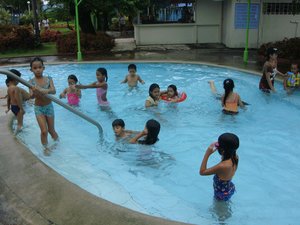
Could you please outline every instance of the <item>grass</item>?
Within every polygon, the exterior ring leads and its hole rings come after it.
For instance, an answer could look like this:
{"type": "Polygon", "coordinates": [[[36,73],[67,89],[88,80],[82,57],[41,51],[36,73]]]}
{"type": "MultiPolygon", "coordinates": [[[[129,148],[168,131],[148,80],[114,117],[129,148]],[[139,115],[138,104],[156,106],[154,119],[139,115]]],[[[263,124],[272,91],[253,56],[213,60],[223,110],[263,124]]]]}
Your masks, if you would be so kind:
{"type": "Polygon", "coordinates": [[[36,49],[20,49],[12,50],[0,53],[0,58],[19,57],[25,56],[42,55],[56,55],[57,53],[56,45],[55,42],[50,42],[48,43],[43,43],[42,46],[36,49]]]}

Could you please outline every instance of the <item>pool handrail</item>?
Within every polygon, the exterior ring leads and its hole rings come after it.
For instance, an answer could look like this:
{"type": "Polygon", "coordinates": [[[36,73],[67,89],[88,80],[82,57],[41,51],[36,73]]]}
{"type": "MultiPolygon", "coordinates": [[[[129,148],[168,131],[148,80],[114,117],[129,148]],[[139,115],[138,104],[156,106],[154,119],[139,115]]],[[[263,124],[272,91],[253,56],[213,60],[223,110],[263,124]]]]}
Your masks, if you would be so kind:
{"type": "MultiPolygon", "coordinates": [[[[53,95],[45,94],[45,96],[57,104],[70,111],[80,117],[91,123],[97,127],[99,131],[101,138],[103,137],[103,130],[100,124],[96,121],[79,111],[67,104],[66,104],[55,97],[53,95]]],[[[3,74],[9,76],[18,81],[29,88],[33,87],[34,86],[20,77],[9,71],[5,70],[0,70],[0,74],[3,74]]]]}

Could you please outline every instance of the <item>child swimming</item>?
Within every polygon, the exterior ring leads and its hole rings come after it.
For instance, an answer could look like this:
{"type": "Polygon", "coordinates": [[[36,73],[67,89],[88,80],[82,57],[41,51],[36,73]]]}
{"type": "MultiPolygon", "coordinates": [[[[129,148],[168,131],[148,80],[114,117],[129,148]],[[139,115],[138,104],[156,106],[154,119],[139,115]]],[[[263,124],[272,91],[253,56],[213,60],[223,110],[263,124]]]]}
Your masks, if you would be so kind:
{"type": "Polygon", "coordinates": [[[78,80],[76,76],[72,74],[68,76],[68,83],[69,87],[65,88],[63,92],[61,93],[59,97],[61,98],[65,98],[67,95],[68,103],[71,105],[77,106],[79,103],[81,96],[81,90],[75,87],[76,83],[77,85],[78,80]]]}
{"type": "MultiPolygon", "coordinates": [[[[220,97],[222,106],[223,108],[223,113],[228,114],[237,114],[238,112],[238,107],[244,107],[244,103],[241,99],[238,93],[233,92],[234,84],[233,80],[228,78],[223,81],[223,87],[225,91],[225,93],[220,97]]],[[[209,81],[210,86],[212,93],[216,95],[217,99],[219,95],[215,87],[214,81],[209,81]]]]}
{"type": "Polygon", "coordinates": [[[172,84],[168,86],[167,91],[162,91],[161,94],[162,98],[163,96],[167,98],[165,99],[170,102],[178,102],[179,100],[179,95],[177,89],[178,88],[174,85],[172,84]]]}
{"type": "Polygon", "coordinates": [[[128,71],[129,73],[121,83],[127,83],[128,85],[128,86],[132,87],[136,87],[139,81],[142,85],[143,84],[145,83],[137,73],[136,75],[137,69],[137,68],[135,64],[130,64],[128,67],[128,71]]]}
{"type": "Polygon", "coordinates": [[[151,120],[148,120],[143,131],[140,132],[134,137],[130,140],[130,143],[137,143],[147,145],[151,145],[156,143],[159,139],[158,140],[158,135],[160,131],[160,123],[157,121],[153,119],[149,119],[151,120]],[[145,138],[142,140],[138,140],[143,137],[145,138]]]}
{"type": "Polygon", "coordinates": [[[56,90],[52,78],[49,76],[43,76],[43,72],[45,68],[42,58],[36,57],[30,63],[31,70],[35,76],[28,82],[35,86],[30,89],[31,98],[35,98],[35,104],[34,109],[37,121],[39,125],[41,132],[41,142],[46,150],[48,143],[48,131],[53,139],[54,140],[58,140],[58,135],[55,130],[54,121],[54,110],[53,106],[52,101],[45,96],[45,94],[55,94],[56,90]]]}
{"type": "Polygon", "coordinates": [[[96,77],[97,81],[92,83],[88,85],[75,85],[75,88],[84,89],[92,88],[96,88],[96,91],[98,103],[101,106],[109,106],[109,102],[107,100],[107,94],[108,86],[107,82],[108,78],[107,71],[105,68],[98,68],[96,72],[96,77]]]}
{"type": "Polygon", "coordinates": [[[154,106],[158,106],[158,105],[160,98],[160,88],[158,84],[154,83],[150,85],[149,90],[149,96],[146,100],[145,102],[145,106],[146,108],[154,106]]]}
{"type": "Polygon", "coordinates": [[[239,160],[236,151],[239,146],[239,138],[235,134],[231,133],[225,133],[220,135],[217,142],[213,142],[207,149],[202,161],[199,171],[200,175],[214,175],[213,182],[214,191],[214,195],[215,199],[225,201],[229,200],[235,192],[235,186],[231,181],[237,169],[239,160]],[[210,168],[207,168],[207,162],[211,154],[213,154],[217,149],[222,158],[220,163],[210,168]]]}
{"type": "Polygon", "coordinates": [[[121,119],[115,119],[112,123],[112,127],[114,131],[116,138],[116,140],[122,139],[127,137],[131,135],[136,132],[129,130],[125,130],[125,122],[121,119]]]}

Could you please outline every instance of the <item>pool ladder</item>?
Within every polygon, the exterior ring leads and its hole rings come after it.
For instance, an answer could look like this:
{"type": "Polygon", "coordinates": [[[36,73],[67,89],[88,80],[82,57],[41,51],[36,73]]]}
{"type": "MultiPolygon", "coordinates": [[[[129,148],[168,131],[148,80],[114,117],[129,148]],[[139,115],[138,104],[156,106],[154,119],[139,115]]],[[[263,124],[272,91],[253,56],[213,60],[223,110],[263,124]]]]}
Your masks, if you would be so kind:
{"type": "MultiPolygon", "coordinates": [[[[55,97],[51,95],[47,94],[45,96],[50,99],[57,104],[68,110],[73,113],[89,122],[97,127],[99,131],[100,138],[103,138],[103,130],[100,124],[96,121],[84,114],[83,113],[67,104],[66,104],[55,97]]],[[[3,74],[11,77],[18,81],[29,88],[33,87],[34,86],[20,77],[9,71],[5,70],[0,70],[0,74],[3,74]]]]}

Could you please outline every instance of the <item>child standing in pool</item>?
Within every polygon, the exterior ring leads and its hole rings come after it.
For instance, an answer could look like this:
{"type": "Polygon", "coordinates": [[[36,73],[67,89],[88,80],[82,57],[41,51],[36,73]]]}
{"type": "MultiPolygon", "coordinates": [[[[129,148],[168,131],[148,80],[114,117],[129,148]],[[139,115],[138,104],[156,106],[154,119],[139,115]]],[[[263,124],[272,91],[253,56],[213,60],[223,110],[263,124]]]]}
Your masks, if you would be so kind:
{"type": "Polygon", "coordinates": [[[199,171],[200,175],[214,175],[213,182],[214,191],[214,195],[215,199],[225,201],[229,200],[235,192],[235,186],[231,181],[237,169],[239,160],[236,151],[239,146],[239,138],[235,134],[229,133],[225,133],[218,137],[218,142],[212,143],[207,149],[202,161],[199,171]],[[211,154],[213,154],[217,149],[222,158],[220,163],[210,168],[207,168],[207,162],[211,154]]]}
{"type": "Polygon", "coordinates": [[[149,90],[149,96],[146,100],[145,102],[145,106],[146,108],[154,106],[158,106],[158,105],[160,98],[160,88],[158,84],[154,83],[150,85],[149,90]]]}
{"type": "Polygon", "coordinates": [[[49,94],[55,94],[56,90],[52,78],[49,76],[43,76],[43,72],[45,68],[42,58],[36,57],[30,63],[31,70],[35,76],[28,82],[34,86],[30,90],[31,98],[35,98],[35,104],[34,109],[37,121],[39,125],[41,132],[41,142],[45,148],[47,148],[48,142],[48,132],[49,132],[54,141],[58,139],[58,135],[55,130],[54,121],[54,110],[53,105],[51,100],[44,95],[49,94]]]}
{"type": "Polygon", "coordinates": [[[108,78],[107,71],[105,68],[98,68],[96,72],[96,77],[97,81],[92,83],[88,85],[75,85],[76,88],[81,89],[96,88],[96,91],[98,103],[101,106],[109,106],[109,102],[107,100],[107,94],[108,86],[107,82],[108,78]]]}
{"type": "Polygon", "coordinates": [[[69,87],[64,89],[64,90],[60,95],[60,96],[58,97],[63,98],[67,97],[68,101],[69,104],[72,105],[77,106],[79,103],[81,96],[81,90],[75,87],[76,83],[77,85],[78,80],[76,76],[72,74],[68,76],[68,81],[69,87]]]}
{"type": "MultiPolygon", "coordinates": [[[[7,108],[6,113],[10,110],[13,112],[17,119],[17,127],[16,132],[20,131],[22,129],[23,125],[23,117],[25,113],[25,111],[23,107],[23,102],[27,100],[29,100],[30,96],[29,93],[22,89],[18,87],[17,88],[18,81],[16,80],[12,77],[8,76],[6,80],[7,88],[8,86],[7,93],[7,108]]],[[[9,71],[20,77],[21,73],[17,70],[13,69],[9,71]]]]}
{"type": "Polygon", "coordinates": [[[259,87],[259,89],[263,91],[263,92],[270,93],[272,90],[272,92],[276,92],[274,85],[275,76],[278,74],[284,77],[285,77],[285,75],[278,71],[277,68],[277,64],[278,52],[277,54],[278,49],[276,48],[271,47],[267,49],[267,60],[264,64],[263,69],[263,74],[260,80],[259,87]]]}
{"type": "Polygon", "coordinates": [[[149,119],[151,120],[148,120],[143,131],[140,132],[134,137],[130,140],[130,143],[137,143],[147,145],[151,145],[156,143],[159,139],[158,140],[158,135],[160,131],[160,123],[157,121],[153,119],[149,119]],[[145,138],[142,140],[138,140],[143,137],[145,138]]]}
{"type": "Polygon", "coordinates": [[[300,87],[300,75],[298,67],[298,64],[294,63],[292,64],[291,65],[291,69],[288,73],[287,71],[287,76],[285,78],[283,82],[284,88],[287,92],[288,93],[292,93],[295,89],[300,87]]]}
{"type": "MultiPolygon", "coordinates": [[[[241,99],[238,93],[233,92],[234,84],[233,80],[228,78],[223,81],[223,85],[225,92],[221,97],[221,102],[223,109],[223,113],[228,114],[237,114],[238,112],[238,107],[244,107],[244,104],[241,99]]],[[[211,90],[213,94],[214,94],[218,97],[219,93],[218,95],[216,88],[215,87],[214,81],[209,81],[211,90]]]]}
{"type": "Polygon", "coordinates": [[[121,83],[127,83],[129,87],[136,87],[139,81],[142,85],[143,84],[145,83],[137,73],[136,75],[137,69],[137,68],[135,64],[130,64],[128,67],[128,71],[129,73],[121,83]]]}

